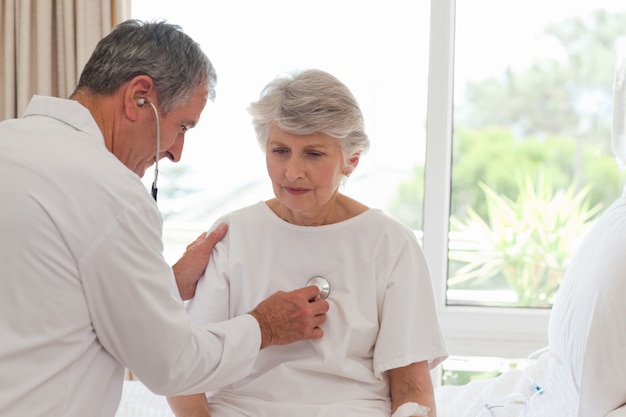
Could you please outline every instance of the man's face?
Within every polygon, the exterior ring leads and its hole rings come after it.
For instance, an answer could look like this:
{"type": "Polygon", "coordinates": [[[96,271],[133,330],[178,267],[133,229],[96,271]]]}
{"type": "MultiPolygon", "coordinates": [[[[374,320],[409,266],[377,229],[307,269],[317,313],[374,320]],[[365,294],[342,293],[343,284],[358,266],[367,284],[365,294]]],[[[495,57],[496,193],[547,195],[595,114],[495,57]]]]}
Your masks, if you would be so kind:
{"type": "Polygon", "coordinates": [[[157,103],[155,105],[159,114],[160,138],[160,148],[157,156],[156,145],[156,123],[151,106],[146,103],[143,107],[153,115],[145,118],[144,125],[145,129],[140,136],[136,138],[141,145],[134,147],[134,160],[129,167],[142,178],[147,169],[155,163],[156,157],[160,159],[166,157],[177,163],[181,158],[184,144],[185,134],[188,130],[196,126],[207,101],[207,90],[200,87],[188,103],[173,110],[164,117],[160,111],[157,103]]]}

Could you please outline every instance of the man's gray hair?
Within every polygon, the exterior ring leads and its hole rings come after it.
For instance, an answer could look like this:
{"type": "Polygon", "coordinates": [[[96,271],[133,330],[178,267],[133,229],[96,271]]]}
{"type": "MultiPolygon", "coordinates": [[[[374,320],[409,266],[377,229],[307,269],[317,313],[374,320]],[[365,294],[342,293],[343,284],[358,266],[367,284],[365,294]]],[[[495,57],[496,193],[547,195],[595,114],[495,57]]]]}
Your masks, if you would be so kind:
{"type": "Polygon", "coordinates": [[[166,114],[175,108],[188,103],[198,88],[206,84],[208,99],[214,99],[217,77],[213,65],[197,43],[182,31],[181,27],[164,21],[156,22],[142,22],[138,20],[128,20],[119,24],[99,42],[83,70],[74,94],[82,91],[93,94],[106,95],[114,93],[126,82],[139,75],[146,75],[152,78],[162,112],[166,114]]]}

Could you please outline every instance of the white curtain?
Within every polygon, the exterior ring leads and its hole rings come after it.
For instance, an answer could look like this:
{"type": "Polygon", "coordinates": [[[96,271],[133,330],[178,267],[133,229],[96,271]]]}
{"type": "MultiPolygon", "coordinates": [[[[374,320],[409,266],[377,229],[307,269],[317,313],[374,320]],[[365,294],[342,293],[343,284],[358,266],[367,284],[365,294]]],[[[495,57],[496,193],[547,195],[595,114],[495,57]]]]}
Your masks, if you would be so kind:
{"type": "Polygon", "coordinates": [[[0,120],[21,116],[33,94],[48,95],[66,98],[72,93],[82,69],[96,44],[116,23],[129,17],[130,0],[0,0],[0,89],[2,96],[0,103],[0,120]]]}

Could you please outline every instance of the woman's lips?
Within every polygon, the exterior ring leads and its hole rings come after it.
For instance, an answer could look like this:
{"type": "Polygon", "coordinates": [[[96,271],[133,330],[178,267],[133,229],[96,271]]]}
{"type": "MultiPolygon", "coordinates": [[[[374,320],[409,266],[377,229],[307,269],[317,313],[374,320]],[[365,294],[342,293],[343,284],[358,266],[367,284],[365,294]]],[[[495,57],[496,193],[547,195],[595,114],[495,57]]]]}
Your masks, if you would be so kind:
{"type": "Polygon", "coordinates": [[[292,195],[300,195],[304,194],[310,190],[306,188],[294,187],[284,187],[285,191],[292,195]]]}

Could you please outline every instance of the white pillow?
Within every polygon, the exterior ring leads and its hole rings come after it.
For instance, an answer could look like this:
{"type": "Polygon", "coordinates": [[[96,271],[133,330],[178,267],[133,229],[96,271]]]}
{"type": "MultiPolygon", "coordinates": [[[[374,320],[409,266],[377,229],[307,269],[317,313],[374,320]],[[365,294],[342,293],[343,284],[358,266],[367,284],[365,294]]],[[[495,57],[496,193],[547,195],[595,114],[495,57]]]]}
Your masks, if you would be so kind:
{"type": "Polygon", "coordinates": [[[551,351],[560,359],[570,373],[579,395],[578,417],[602,417],[626,403],[626,197],[621,196],[601,217],[588,233],[573,258],[559,290],[551,313],[549,327],[549,342],[551,351]]]}

